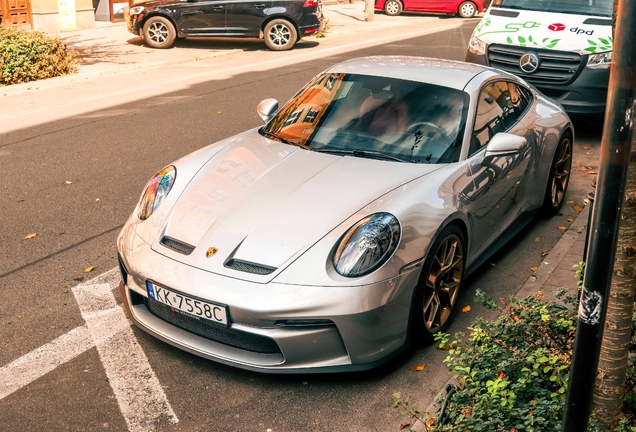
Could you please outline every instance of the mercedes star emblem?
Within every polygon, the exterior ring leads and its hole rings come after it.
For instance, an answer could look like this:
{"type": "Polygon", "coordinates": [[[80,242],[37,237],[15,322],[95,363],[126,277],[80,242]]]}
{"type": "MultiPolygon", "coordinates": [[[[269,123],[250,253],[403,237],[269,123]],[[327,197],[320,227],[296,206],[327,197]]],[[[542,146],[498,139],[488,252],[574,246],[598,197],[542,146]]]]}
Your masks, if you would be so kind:
{"type": "Polygon", "coordinates": [[[530,53],[526,53],[521,57],[519,62],[519,66],[522,71],[526,73],[533,73],[538,69],[539,65],[539,60],[536,54],[530,53]]]}

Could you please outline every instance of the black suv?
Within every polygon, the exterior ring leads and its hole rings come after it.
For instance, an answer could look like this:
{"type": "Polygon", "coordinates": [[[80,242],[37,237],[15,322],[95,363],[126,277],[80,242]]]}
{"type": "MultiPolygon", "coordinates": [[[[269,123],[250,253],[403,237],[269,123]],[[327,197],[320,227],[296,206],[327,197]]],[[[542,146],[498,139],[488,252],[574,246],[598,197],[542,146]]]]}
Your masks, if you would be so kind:
{"type": "Polygon", "coordinates": [[[135,4],[124,11],[128,29],[131,33],[142,36],[148,45],[155,48],[168,48],[174,43],[175,38],[198,37],[232,37],[263,38],[270,49],[278,51],[291,49],[301,37],[316,33],[322,25],[321,0],[153,0],[135,4]]]}

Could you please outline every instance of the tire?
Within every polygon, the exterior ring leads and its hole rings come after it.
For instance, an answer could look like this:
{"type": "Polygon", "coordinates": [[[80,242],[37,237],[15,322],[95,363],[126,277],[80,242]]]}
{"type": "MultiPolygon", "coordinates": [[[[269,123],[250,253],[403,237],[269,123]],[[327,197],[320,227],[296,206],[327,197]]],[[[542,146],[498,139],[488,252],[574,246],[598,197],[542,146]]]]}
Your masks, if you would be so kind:
{"type": "Polygon", "coordinates": [[[152,48],[165,49],[173,45],[176,38],[176,31],[174,26],[170,20],[161,16],[154,16],[147,20],[143,27],[143,37],[146,43],[152,48]]]}
{"type": "Polygon", "coordinates": [[[448,225],[439,235],[434,242],[425,261],[416,290],[413,317],[413,334],[420,342],[429,343],[434,342],[434,335],[438,332],[445,331],[450,324],[453,311],[456,304],[464,274],[464,265],[465,243],[463,233],[457,225],[448,225]]]}
{"type": "Polygon", "coordinates": [[[387,15],[391,16],[395,16],[400,15],[403,10],[403,6],[401,2],[398,0],[387,0],[384,6],[384,10],[387,15]]]}
{"type": "Polygon", "coordinates": [[[283,51],[292,49],[298,40],[297,31],[293,24],[284,19],[275,19],[266,24],[264,31],[264,37],[266,45],[270,50],[277,51],[283,51]]]}
{"type": "Polygon", "coordinates": [[[457,11],[458,16],[462,18],[470,18],[474,17],[477,13],[478,11],[476,5],[470,1],[465,1],[460,4],[457,11]]]}
{"type": "Polygon", "coordinates": [[[570,133],[566,132],[560,140],[554,155],[550,170],[543,208],[546,214],[553,215],[559,211],[563,204],[567,190],[571,173],[572,156],[573,146],[572,137],[570,133]]]}

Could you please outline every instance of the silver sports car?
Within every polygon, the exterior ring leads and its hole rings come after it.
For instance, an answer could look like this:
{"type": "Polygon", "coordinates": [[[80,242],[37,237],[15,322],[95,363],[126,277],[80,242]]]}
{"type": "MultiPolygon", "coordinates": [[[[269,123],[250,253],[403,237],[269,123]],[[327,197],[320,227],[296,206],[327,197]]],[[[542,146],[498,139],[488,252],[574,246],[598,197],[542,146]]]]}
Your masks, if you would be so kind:
{"type": "Polygon", "coordinates": [[[563,203],[569,178],[574,135],[573,126],[563,109],[515,76],[483,66],[437,59],[408,57],[369,57],[339,63],[313,79],[280,109],[273,98],[260,103],[257,110],[266,124],[198,150],[161,170],[148,183],[137,206],[119,236],[117,243],[122,277],[121,292],[126,310],[137,326],[169,344],[219,362],[257,371],[301,373],[368,369],[380,365],[406,348],[412,339],[426,341],[449,324],[463,278],[481,264],[501,244],[521,229],[538,209],[555,213],[563,203]]]}

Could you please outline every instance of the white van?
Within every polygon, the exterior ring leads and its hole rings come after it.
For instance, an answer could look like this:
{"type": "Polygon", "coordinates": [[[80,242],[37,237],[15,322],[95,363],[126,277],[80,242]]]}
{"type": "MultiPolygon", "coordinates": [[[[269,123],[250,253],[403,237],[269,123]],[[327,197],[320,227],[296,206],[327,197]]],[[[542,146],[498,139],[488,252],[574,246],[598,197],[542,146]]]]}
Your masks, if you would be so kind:
{"type": "Polygon", "coordinates": [[[466,61],[490,66],[513,73],[532,84],[547,96],[559,102],[570,114],[599,114],[605,111],[613,42],[611,22],[612,10],[612,0],[493,0],[484,17],[474,31],[469,43],[466,61]]]}

